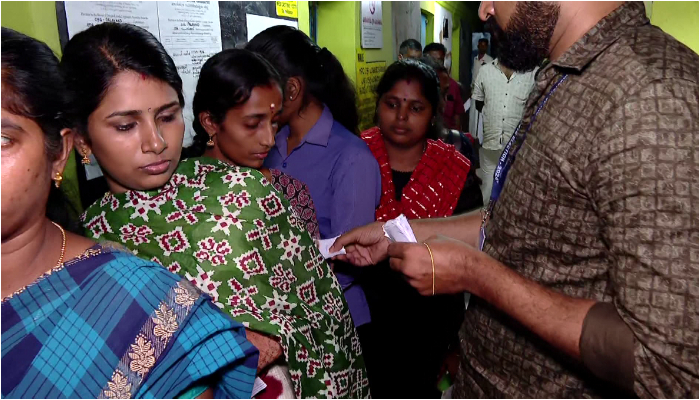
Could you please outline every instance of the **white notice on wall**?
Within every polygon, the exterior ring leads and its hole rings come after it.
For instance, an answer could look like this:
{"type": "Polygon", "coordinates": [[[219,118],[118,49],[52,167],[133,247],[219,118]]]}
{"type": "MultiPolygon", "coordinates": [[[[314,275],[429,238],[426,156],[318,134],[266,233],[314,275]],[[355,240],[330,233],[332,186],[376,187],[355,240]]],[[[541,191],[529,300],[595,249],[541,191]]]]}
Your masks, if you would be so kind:
{"type": "Polygon", "coordinates": [[[299,26],[296,20],[295,21],[277,18],[273,18],[262,16],[250,14],[246,14],[247,40],[249,41],[258,34],[263,31],[273,26],[281,25],[290,26],[296,28],[299,26]]]}
{"type": "Polygon", "coordinates": [[[82,31],[96,25],[106,22],[129,23],[143,28],[147,30],[157,37],[159,36],[157,3],[145,1],[117,1],[113,2],[109,1],[86,2],[78,1],[65,1],[65,8],[69,38],[82,31]]]}
{"type": "Polygon", "coordinates": [[[382,48],[383,40],[382,9],[382,1],[361,1],[361,16],[362,20],[361,25],[361,32],[362,48],[382,48]]]}
{"type": "Polygon", "coordinates": [[[183,113],[186,128],[183,146],[187,147],[191,144],[194,133],[191,125],[194,118],[192,111],[192,102],[201,67],[209,58],[222,50],[221,34],[218,1],[172,1],[164,2],[157,2],[161,42],[176,64],[180,76],[183,82],[183,89],[186,105],[183,113]]]}

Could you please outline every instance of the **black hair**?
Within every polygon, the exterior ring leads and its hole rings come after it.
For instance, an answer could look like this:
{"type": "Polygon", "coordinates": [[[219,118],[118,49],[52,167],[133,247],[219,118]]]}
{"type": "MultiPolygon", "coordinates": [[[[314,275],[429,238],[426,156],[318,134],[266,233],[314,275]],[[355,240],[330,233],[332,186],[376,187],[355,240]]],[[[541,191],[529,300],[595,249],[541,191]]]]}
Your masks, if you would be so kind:
{"type": "Polygon", "coordinates": [[[388,67],[378,83],[376,90],[377,95],[376,112],[379,110],[379,104],[383,95],[392,89],[397,82],[408,80],[415,80],[419,82],[423,96],[427,99],[432,108],[432,112],[433,122],[429,128],[426,137],[430,139],[437,140],[442,129],[442,121],[440,113],[440,103],[442,98],[440,91],[439,79],[435,70],[430,66],[420,61],[409,59],[395,62],[388,67]]]}
{"type": "MultiPolygon", "coordinates": [[[[63,149],[61,130],[70,126],[66,114],[66,107],[70,100],[63,80],[59,71],[57,57],[46,44],[10,29],[3,27],[1,31],[2,51],[1,55],[2,73],[2,107],[14,114],[28,118],[36,122],[44,134],[45,152],[48,159],[55,160],[63,149]]],[[[51,184],[46,211],[46,216],[66,229],[81,235],[82,229],[77,218],[77,212],[60,189],[51,184]]]]}
{"type": "Polygon", "coordinates": [[[489,40],[486,38],[480,38],[478,41],[478,43],[482,43],[483,42],[487,44],[488,46],[489,40]]]}
{"type": "Polygon", "coordinates": [[[427,45],[425,47],[423,51],[424,54],[435,51],[439,51],[446,55],[447,53],[446,47],[443,44],[435,42],[427,45]]]}
{"type": "Polygon", "coordinates": [[[247,45],[246,49],[261,54],[276,68],[285,84],[290,77],[301,77],[305,83],[305,92],[302,97],[304,106],[311,102],[311,96],[328,106],[335,120],[351,132],[358,134],[358,125],[359,119],[356,104],[356,97],[354,88],[337,58],[329,51],[314,44],[308,36],[298,29],[287,26],[273,26],[255,36],[247,45]]]}
{"type": "Polygon", "coordinates": [[[199,114],[206,111],[210,113],[214,123],[221,123],[229,109],[247,102],[254,88],[262,86],[277,85],[283,90],[283,86],[280,76],[270,63],[261,56],[248,50],[236,49],[228,49],[217,54],[208,59],[201,69],[193,102],[193,112],[194,116],[193,127],[195,135],[192,145],[183,151],[183,158],[190,157],[198,157],[204,154],[209,135],[199,121],[199,114]]]}
{"type": "Polygon", "coordinates": [[[180,105],[184,107],[184,98],[182,92],[182,81],[177,71],[175,64],[162,45],[150,32],[137,26],[123,23],[101,23],[77,34],[68,42],[64,49],[60,67],[69,89],[73,94],[73,103],[71,110],[73,125],[88,141],[87,119],[98,106],[106,94],[115,76],[121,72],[131,71],[160,80],[170,85],[177,93],[180,105]]]}
{"type": "Polygon", "coordinates": [[[411,50],[418,51],[422,51],[422,47],[420,43],[415,39],[408,39],[401,43],[401,44],[399,48],[399,54],[406,55],[407,55],[408,51],[411,50]]]}
{"type": "MultiPolygon", "coordinates": [[[[425,55],[421,57],[419,61],[429,66],[430,67],[438,74],[441,72],[449,73],[446,67],[438,62],[433,58],[429,56],[425,55]]],[[[438,78],[439,80],[439,75],[438,78]]]]}

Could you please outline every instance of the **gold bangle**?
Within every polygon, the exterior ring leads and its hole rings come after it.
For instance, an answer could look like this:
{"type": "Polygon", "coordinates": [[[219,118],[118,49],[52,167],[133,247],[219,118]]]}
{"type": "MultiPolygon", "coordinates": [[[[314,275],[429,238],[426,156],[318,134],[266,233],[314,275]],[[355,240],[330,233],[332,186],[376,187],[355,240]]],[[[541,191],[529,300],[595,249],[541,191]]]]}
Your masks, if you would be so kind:
{"type": "Polygon", "coordinates": [[[435,293],[435,266],[434,261],[433,254],[428,244],[427,243],[423,243],[426,247],[428,250],[430,256],[432,269],[432,294],[434,297],[435,293]]]}

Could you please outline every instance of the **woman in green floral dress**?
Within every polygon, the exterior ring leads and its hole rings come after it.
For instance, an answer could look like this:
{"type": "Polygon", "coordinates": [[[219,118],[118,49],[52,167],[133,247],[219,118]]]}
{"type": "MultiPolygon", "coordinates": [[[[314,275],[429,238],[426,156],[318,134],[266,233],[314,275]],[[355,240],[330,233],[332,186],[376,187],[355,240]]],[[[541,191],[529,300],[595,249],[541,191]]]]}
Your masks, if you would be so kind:
{"type": "Polygon", "coordinates": [[[139,256],[156,261],[173,272],[185,276],[211,297],[216,304],[247,327],[249,332],[273,338],[282,348],[296,397],[369,397],[369,390],[359,342],[348,309],[337,280],[319,253],[300,218],[290,211],[290,205],[281,193],[276,192],[259,171],[236,167],[208,158],[195,158],[179,162],[184,132],[182,84],[172,60],[155,38],[146,31],[131,25],[107,23],[93,27],[75,36],[65,48],[61,66],[73,92],[75,124],[79,138],[76,147],[86,161],[91,152],[99,162],[111,191],[88,208],[82,218],[87,234],[94,239],[121,242],[139,256]]]}

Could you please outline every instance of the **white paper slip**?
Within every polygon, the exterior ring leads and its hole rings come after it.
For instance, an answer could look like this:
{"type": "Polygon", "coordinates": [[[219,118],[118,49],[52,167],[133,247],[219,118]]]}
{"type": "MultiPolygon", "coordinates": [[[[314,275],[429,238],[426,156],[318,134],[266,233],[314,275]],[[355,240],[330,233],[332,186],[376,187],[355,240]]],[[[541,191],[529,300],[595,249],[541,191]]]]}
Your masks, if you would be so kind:
{"type": "Polygon", "coordinates": [[[343,247],[340,251],[331,253],[330,248],[334,243],[339,236],[336,237],[328,239],[323,239],[316,241],[317,246],[325,259],[331,258],[338,255],[344,255],[347,253],[343,247]]]}
{"type": "Polygon", "coordinates": [[[388,221],[384,224],[383,228],[386,237],[390,239],[393,242],[403,242],[416,243],[417,241],[408,221],[406,217],[403,214],[396,218],[388,221]]]}
{"type": "Polygon", "coordinates": [[[254,381],[254,384],[252,393],[251,398],[253,398],[267,387],[264,381],[258,377],[256,377],[254,381]]]}

